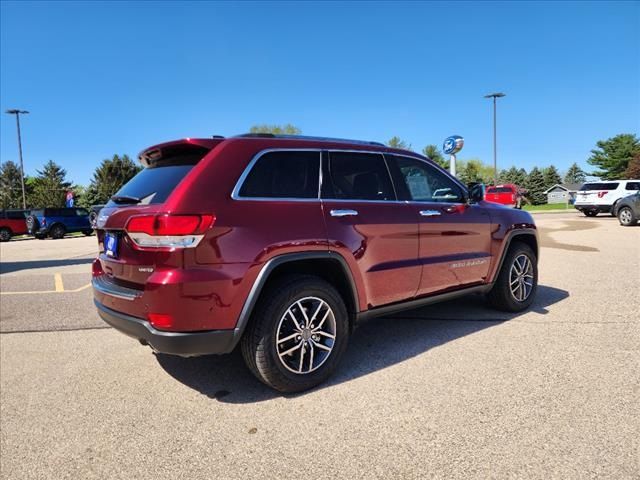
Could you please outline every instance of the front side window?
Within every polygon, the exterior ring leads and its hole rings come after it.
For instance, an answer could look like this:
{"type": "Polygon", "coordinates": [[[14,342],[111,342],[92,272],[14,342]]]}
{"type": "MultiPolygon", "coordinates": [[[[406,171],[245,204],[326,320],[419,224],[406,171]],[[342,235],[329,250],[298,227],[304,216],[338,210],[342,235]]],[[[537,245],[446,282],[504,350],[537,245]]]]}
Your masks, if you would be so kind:
{"type": "Polygon", "coordinates": [[[322,197],[328,199],[368,200],[375,201],[387,201],[396,199],[395,194],[383,156],[379,154],[348,152],[330,152],[323,174],[323,186],[322,197]]]}
{"type": "Polygon", "coordinates": [[[310,199],[318,198],[319,182],[320,152],[314,151],[276,151],[263,154],[253,166],[243,183],[239,192],[240,197],[257,198],[277,198],[310,199]]]}
{"type": "Polygon", "coordinates": [[[636,190],[640,190],[640,182],[627,182],[625,189],[634,191],[636,190]]]}
{"type": "Polygon", "coordinates": [[[391,155],[386,155],[398,193],[399,199],[412,201],[429,202],[459,203],[464,201],[463,191],[454,181],[432,166],[419,160],[406,157],[391,155]]]}

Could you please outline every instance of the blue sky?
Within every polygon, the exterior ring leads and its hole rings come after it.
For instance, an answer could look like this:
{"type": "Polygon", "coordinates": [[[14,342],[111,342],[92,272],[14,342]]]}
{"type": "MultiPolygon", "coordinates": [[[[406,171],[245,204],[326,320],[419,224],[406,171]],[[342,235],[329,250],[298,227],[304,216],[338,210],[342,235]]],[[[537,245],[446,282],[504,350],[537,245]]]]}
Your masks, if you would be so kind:
{"type": "MultiPolygon", "coordinates": [[[[387,3],[379,2],[328,3],[82,2],[21,2],[1,2],[0,107],[30,109],[22,124],[26,173],[31,174],[50,158],[64,166],[73,182],[87,184],[97,163],[117,152],[134,155],[149,145],[176,138],[243,133],[256,123],[294,123],[307,134],[385,141],[395,134],[409,141],[416,150],[456,133],[466,137],[461,157],[492,161],[491,106],[482,96],[495,90],[508,93],[498,105],[499,168],[555,164],[562,171],[575,161],[587,168],[586,160],[596,141],[620,133],[640,132],[640,2],[387,3]]],[[[0,160],[18,160],[14,118],[2,113],[0,160]]]]}

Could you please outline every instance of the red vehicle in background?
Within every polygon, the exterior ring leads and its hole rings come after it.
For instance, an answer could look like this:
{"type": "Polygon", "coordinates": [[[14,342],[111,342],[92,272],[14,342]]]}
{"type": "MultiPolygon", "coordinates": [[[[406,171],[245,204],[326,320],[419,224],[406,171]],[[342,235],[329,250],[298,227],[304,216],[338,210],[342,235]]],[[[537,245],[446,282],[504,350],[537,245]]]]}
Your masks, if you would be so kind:
{"type": "Polygon", "coordinates": [[[5,242],[10,240],[13,236],[26,234],[28,233],[25,219],[29,212],[24,210],[0,210],[0,242],[5,242]]]}
{"type": "Polygon", "coordinates": [[[485,191],[485,200],[491,202],[513,207],[513,208],[522,209],[522,202],[523,192],[520,187],[514,184],[500,184],[502,185],[488,186],[485,191]]]}

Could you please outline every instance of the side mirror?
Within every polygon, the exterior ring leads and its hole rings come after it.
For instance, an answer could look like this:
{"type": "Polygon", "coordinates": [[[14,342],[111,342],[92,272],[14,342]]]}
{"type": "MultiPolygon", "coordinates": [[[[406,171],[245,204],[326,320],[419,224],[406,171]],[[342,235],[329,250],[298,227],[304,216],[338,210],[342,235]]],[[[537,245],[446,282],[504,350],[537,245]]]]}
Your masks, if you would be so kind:
{"type": "Polygon", "coordinates": [[[476,203],[484,200],[484,184],[475,182],[468,184],[469,200],[470,203],[476,203]]]}

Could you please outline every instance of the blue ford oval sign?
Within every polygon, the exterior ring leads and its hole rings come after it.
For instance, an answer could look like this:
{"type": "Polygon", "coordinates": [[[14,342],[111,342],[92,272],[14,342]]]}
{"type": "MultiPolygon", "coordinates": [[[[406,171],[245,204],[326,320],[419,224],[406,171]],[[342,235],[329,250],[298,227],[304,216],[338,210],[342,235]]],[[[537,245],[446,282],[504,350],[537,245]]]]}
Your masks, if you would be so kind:
{"type": "Polygon", "coordinates": [[[458,135],[454,135],[445,139],[443,146],[443,150],[445,154],[454,154],[460,151],[464,144],[464,138],[458,135]]]}

